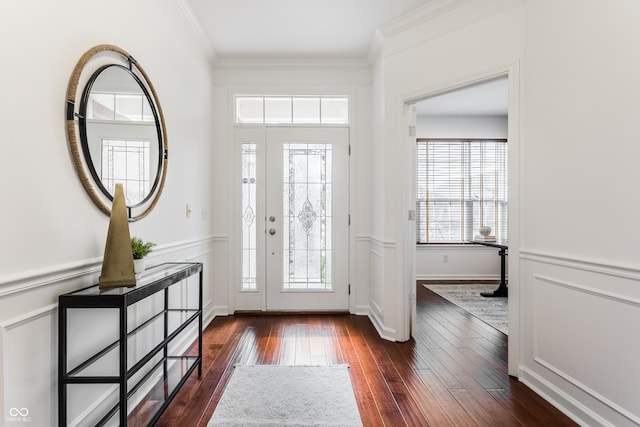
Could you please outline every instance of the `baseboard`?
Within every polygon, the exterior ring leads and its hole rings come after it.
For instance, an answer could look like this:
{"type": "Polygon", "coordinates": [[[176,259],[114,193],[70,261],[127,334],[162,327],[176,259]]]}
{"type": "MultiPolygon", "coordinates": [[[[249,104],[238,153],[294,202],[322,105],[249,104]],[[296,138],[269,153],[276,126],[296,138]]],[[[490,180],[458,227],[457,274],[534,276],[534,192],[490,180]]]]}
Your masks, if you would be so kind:
{"type": "Polygon", "coordinates": [[[396,332],[394,329],[386,327],[382,323],[376,314],[371,310],[370,310],[368,314],[369,319],[380,336],[380,337],[389,341],[396,341],[396,332]]]}
{"type": "Polygon", "coordinates": [[[422,274],[416,276],[416,280],[444,280],[467,281],[475,281],[476,283],[487,280],[492,281],[500,280],[500,275],[485,275],[471,274],[467,275],[453,274],[422,274]]]}
{"type": "Polygon", "coordinates": [[[519,380],[538,394],[578,424],[582,426],[613,426],[612,422],[608,421],[601,416],[590,409],[536,373],[525,367],[520,369],[520,373],[519,380]]]}
{"type": "Polygon", "coordinates": [[[214,307],[211,301],[209,301],[203,305],[202,319],[203,329],[203,330],[212,322],[215,317],[216,316],[214,307]]]}
{"type": "Polygon", "coordinates": [[[348,310],[275,310],[271,311],[253,310],[237,310],[232,314],[235,316],[280,316],[293,315],[291,316],[300,315],[307,315],[311,314],[316,315],[346,315],[350,314],[348,310]]]}
{"type": "Polygon", "coordinates": [[[420,284],[479,284],[492,284],[499,285],[500,280],[490,280],[492,279],[486,280],[484,279],[480,280],[476,279],[472,280],[431,280],[422,280],[418,279],[417,282],[420,284]]]}
{"type": "Polygon", "coordinates": [[[219,316],[228,316],[231,312],[228,306],[224,305],[226,306],[213,306],[212,309],[214,317],[219,316]]]}
{"type": "Polygon", "coordinates": [[[368,316],[370,311],[370,307],[368,306],[356,306],[354,311],[353,314],[363,316],[368,316]]]}

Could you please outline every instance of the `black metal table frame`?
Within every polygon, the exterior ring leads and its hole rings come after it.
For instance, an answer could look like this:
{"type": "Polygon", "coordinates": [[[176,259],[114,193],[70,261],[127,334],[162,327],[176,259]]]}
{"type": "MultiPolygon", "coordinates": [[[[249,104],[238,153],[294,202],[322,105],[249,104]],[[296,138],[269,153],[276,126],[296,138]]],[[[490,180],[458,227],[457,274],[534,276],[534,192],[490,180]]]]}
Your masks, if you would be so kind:
{"type": "Polygon", "coordinates": [[[499,249],[498,255],[501,257],[501,268],[500,283],[497,289],[491,292],[483,292],[480,294],[484,297],[508,297],[508,288],[506,278],[506,259],[508,248],[508,244],[501,242],[494,242],[478,240],[471,240],[470,243],[482,245],[497,248],[499,249]]]}
{"type": "Polygon", "coordinates": [[[59,296],[59,303],[58,398],[58,419],[60,427],[67,424],[67,384],[119,384],[119,403],[107,413],[97,425],[106,424],[118,410],[120,425],[127,425],[127,398],[146,380],[147,374],[131,390],[127,391],[127,380],[161,350],[163,354],[162,360],[165,376],[167,371],[167,360],[181,357],[167,356],[167,344],[197,319],[198,327],[198,356],[182,356],[193,360],[192,364],[152,418],[148,425],[153,425],[194,370],[198,367],[198,377],[202,376],[202,290],[203,276],[201,263],[167,263],[155,267],[160,269],[164,266],[185,266],[177,271],[141,286],[129,289],[120,294],[110,295],[107,291],[103,294],[82,295],[82,292],[98,286],[92,286],[59,296]],[[120,326],[119,339],[71,370],[67,371],[67,311],[71,308],[119,308],[119,320],[120,326]],[[173,310],[168,309],[168,295],[169,287],[197,273],[199,278],[199,298],[197,310],[179,310],[193,312],[177,329],[168,335],[168,313],[173,310]],[[127,337],[157,317],[164,315],[164,329],[165,339],[132,367],[127,370],[127,337]],[[164,310],[133,330],[127,332],[127,307],[159,291],[164,291],[164,310]],[[120,370],[118,376],[73,376],[77,373],[119,345],[120,370]]]}

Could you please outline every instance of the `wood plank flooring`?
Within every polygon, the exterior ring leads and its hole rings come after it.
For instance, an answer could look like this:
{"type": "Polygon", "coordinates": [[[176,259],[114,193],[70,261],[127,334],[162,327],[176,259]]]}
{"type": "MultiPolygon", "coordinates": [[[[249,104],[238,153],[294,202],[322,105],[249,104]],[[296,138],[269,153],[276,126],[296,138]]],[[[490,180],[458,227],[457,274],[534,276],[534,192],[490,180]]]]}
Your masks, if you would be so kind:
{"type": "Polygon", "coordinates": [[[521,383],[507,375],[507,340],[505,335],[418,284],[418,311],[416,339],[405,343],[394,343],[382,340],[366,317],[347,315],[247,315],[216,318],[205,330],[203,336],[203,373],[200,379],[194,373],[158,421],[156,426],[206,426],[232,373],[233,364],[326,365],[348,363],[363,426],[576,426],[573,422],[521,383]]]}

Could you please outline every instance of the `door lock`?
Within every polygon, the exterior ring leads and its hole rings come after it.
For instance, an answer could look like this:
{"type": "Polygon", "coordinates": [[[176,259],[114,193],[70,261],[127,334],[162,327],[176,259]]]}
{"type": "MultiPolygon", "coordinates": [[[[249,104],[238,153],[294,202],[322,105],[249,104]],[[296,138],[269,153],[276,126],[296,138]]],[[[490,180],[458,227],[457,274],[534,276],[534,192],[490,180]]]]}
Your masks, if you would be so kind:
{"type": "Polygon", "coordinates": [[[276,234],[276,230],[274,228],[270,228],[272,229],[269,229],[269,233],[270,235],[274,235],[276,234]]]}
{"type": "Polygon", "coordinates": [[[270,216],[269,219],[270,222],[275,222],[276,219],[275,216],[270,216]]]}

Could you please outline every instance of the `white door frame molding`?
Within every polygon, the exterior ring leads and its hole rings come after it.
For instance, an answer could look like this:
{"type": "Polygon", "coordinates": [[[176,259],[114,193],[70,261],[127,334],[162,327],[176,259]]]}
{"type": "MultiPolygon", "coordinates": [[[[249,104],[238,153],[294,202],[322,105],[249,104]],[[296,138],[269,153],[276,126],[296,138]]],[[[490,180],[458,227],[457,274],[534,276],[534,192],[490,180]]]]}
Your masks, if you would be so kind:
{"type": "Polygon", "coordinates": [[[348,225],[348,214],[350,210],[349,190],[351,185],[350,159],[347,153],[350,142],[350,126],[325,126],[303,125],[288,126],[276,125],[244,125],[235,127],[233,141],[232,170],[235,177],[240,177],[240,152],[243,143],[257,144],[257,205],[255,218],[257,234],[257,278],[256,289],[240,290],[242,278],[242,234],[240,200],[240,179],[234,180],[233,215],[234,238],[233,251],[234,266],[229,291],[230,299],[233,303],[229,306],[229,313],[239,310],[244,311],[289,310],[283,306],[278,308],[267,303],[267,294],[271,293],[267,287],[267,243],[270,236],[264,232],[268,228],[277,225],[279,235],[283,224],[268,222],[265,208],[268,204],[265,196],[269,187],[265,164],[278,163],[267,158],[267,145],[275,143],[269,135],[291,134],[295,135],[316,130],[320,133],[320,137],[307,137],[306,141],[329,141],[331,136],[340,136],[340,141],[336,140],[335,150],[343,150],[343,153],[334,152],[333,164],[344,169],[338,178],[348,184],[341,186],[337,194],[342,194],[345,213],[344,218],[336,219],[345,222],[340,226],[346,228],[337,236],[333,236],[342,251],[340,257],[341,269],[336,264],[334,273],[340,278],[340,284],[334,283],[337,288],[330,292],[288,292],[286,297],[290,300],[296,293],[316,296],[315,302],[297,309],[326,311],[327,310],[350,311],[353,298],[349,293],[349,288],[351,265],[350,259],[351,237],[351,229],[348,225]],[[320,307],[321,300],[328,300],[332,294],[334,298],[345,296],[343,301],[332,309],[327,303],[320,307]]]}
{"type": "MultiPolygon", "coordinates": [[[[521,362],[520,355],[524,353],[524,342],[521,338],[523,325],[520,307],[524,307],[520,285],[523,281],[519,266],[519,254],[521,230],[521,182],[521,168],[522,164],[521,153],[520,106],[521,101],[520,88],[521,84],[520,65],[517,61],[498,67],[403,95],[397,98],[397,117],[401,117],[397,131],[398,139],[407,141],[406,153],[414,153],[413,145],[416,137],[408,137],[407,130],[415,119],[405,112],[413,110],[408,107],[423,99],[439,95],[472,85],[504,76],[508,77],[508,131],[509,151],[508,155],[509,209],[509,255],[508,259],[509,283],[509,336],[508,373],[512,376],[519,376],[521,362]]],[[[397,329],[398,340],[409,340],[413,332],[413,317],[411,313],[415,311],[415,285],[416,281],[414,260],[415,254],[415,244],[412,253],[406,253],[403,269],[405,277],[404,286],[401,291],[403,295],[398,300],[398,318],[403,320],[397,329]]],[[[410,194],[415,185],[410,181],[415,174],[415,154],[409,154],[402,157],[409,163],[402,166],[414,172],[406,174],[407,181],[404,186],[406,207],[406,212],[415,210],[415,194],[410,194]]],[[[412,235],[409,227],[405,227],[408,248],[411,241],[415,241],[415,220],[412,235]]]]}

